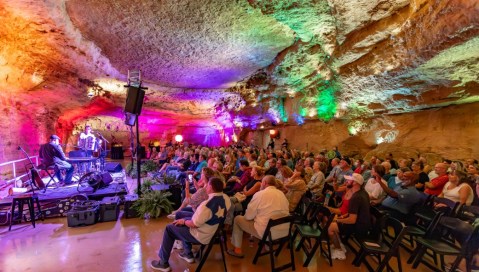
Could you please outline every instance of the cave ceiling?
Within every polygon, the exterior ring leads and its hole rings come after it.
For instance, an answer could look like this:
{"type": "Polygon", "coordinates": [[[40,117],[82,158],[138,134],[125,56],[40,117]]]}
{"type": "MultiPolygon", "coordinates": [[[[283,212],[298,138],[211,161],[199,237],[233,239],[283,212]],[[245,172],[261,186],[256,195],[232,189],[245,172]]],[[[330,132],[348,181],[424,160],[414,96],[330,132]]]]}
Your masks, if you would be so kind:
{"type": "Polygon", "coordinates": [[[39,114],[54,114],[60,121],[73,124],[81,119],[98,115],[122,118],[129,71],[141,71],[142,85],[148,88],[142,112],[149,123],[176,126],[256,127],[273,123],[301,124],[313,120],[328,121],[335,117],[354,122],[359,119],[380,115],[419,111],[424,109],[479,101],[479,0],[426,1],[384,0],[287,0],[283,1],[227,0],[130,1],[125,0],[1,0],[0,8],[0,87],[4,93],[13,95],[39,114]]]}

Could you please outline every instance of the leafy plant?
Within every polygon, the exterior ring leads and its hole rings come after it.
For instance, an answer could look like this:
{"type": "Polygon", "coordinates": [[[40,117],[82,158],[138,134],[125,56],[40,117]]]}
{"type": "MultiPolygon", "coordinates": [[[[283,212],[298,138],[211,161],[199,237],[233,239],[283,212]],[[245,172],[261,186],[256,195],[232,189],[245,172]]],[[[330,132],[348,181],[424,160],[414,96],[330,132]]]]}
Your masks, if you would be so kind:
{"type": "Polygon", "coordinates": [[[171,194],[170,192],[158,191],[150,191],[142,195],[142,197],[135,202],[132,207],[136,210],[141,217],[145,217],[146,214],[153,218],[157,218],[164,212],[168,214],[173,210],[172,202],[167,199],[171,194]]]}
{"type": "MultiPolygon", "coordinates": [[[[142,180],[141,187],[141,194],[145,194],[150,192],[152,191],[151,186],[159,183],[154,179],[150,178],[146,178],[142,180]]],[[[138,194],[138,188],[136,188],[135,191],[136,194],[138,194]]]]}
{"type": "Polygon", "coordinates": [[[175,175],[166,175],[163,179],[162,183],[164,184],[173,185],[171,184],[176,184],[178,183],[175,175]]]}
{"type": "MultiPolygon", "coordinates": [[[[148,172],[152,172],[157,171],[159,167],[158,166],[153,160],[146,160],[141,162],[140,171],[140,175],[142,176],[146,176],[148,172]]],[[[132,163],[134,164],[130,163],[126,166],[126,171],[130,177],[135,178],[137,177],[137,164],[136,162],[132,163]]]]}

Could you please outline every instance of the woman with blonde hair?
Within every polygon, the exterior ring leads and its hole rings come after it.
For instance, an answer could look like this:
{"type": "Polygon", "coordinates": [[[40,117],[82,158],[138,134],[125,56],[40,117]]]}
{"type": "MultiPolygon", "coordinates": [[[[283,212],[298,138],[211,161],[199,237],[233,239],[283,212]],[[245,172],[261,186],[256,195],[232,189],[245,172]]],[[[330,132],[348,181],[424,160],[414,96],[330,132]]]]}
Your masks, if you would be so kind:
{"type": "Polygon", "coordinates": [[[474,197],[473,190],[469,184],[467,183],[468,179],[467,175],[464,171],[457,170],[449,174],[449,181],[444,185],[443,190],[439,197],[443,197],[451,200],[455,202],[459,202],[460,204],[468,206],[472,204],[474,197]]]}
{"type": "Polygon", "coordinates": [[[292,175],[284,186],[287,191],[286,196],[289,202],[289,212],[293,212],[300,201],[303,195],[307,190],[307,186],[304,179],[305,173],[303,166],[297,165],[292,175]]]}

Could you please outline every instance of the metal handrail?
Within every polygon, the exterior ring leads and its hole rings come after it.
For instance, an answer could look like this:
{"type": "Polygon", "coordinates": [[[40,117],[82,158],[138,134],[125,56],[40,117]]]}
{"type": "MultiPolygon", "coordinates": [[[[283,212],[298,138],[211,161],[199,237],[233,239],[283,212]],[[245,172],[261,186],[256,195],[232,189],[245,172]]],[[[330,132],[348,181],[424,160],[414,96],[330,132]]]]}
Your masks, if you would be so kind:
{"type": "Polygon", "coordinates": [[[0,164],[0,167],[5,166],[11,164],[12,166],[13,178],[9,180],[6,181],[6,185],[13,182],[19,178],[22,178],[29,175],[29,173],[28,172],[19,176],[17,176],[17,175],[16,163],[25,161],[30,162],[29,160],[35,161],[35,165],[38,165],[38,160],[39,160],[38,156],[30,156],[29,158],[25,158],[17,160],[6,162],[0,164]]]}

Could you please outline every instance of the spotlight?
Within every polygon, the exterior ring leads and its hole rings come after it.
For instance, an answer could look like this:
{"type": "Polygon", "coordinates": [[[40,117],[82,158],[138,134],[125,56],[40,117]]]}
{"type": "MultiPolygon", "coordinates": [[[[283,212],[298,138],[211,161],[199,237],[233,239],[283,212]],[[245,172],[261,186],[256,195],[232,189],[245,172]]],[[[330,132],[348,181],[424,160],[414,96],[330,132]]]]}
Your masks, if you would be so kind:
{"type": "Polygon", "coordinates": [[[181,143],[183,140],[183,136],[179,134],[175,136],[175,141],[181,143]]]}

